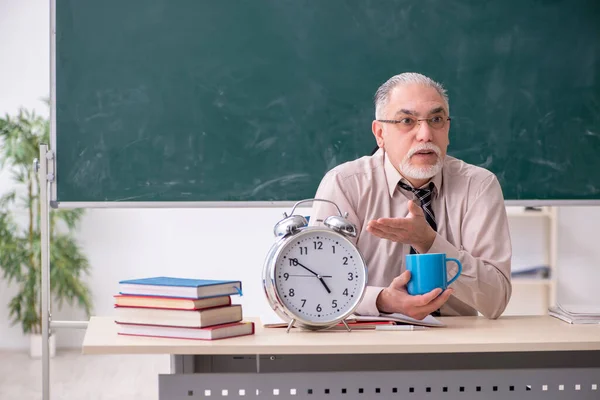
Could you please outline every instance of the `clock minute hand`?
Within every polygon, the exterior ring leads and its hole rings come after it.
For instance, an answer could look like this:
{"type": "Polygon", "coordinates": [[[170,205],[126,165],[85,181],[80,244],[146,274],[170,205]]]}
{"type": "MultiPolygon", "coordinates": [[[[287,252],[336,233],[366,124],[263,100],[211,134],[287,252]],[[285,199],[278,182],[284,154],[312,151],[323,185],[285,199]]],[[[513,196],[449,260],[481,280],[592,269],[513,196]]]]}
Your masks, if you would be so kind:
{"type": "Polygon", "coordinates": [[[331,291],[325,282],[322,276],[316,273],[307,267],[303,265],[296,259],[294,259],[295,263],[313,274],[318,278],[323,285],[329,294],[331,291]]]}
{"type": "Polygon", "coordinates": [[[310,269],[299,262],[298,259],[292,259],[294,263],[300,266],[310,272],[314,275],[318,277],[319,275],[310,269]]]}

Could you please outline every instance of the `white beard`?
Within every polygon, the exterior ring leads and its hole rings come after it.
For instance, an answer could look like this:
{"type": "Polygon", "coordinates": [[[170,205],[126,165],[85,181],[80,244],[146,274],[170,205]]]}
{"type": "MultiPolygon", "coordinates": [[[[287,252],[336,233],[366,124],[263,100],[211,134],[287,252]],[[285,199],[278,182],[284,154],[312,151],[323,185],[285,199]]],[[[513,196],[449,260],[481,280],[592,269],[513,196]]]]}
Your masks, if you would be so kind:
{"type": "Polygon", "coordinates": [[[441,151],[438,146],[431,143],[424,143],[424,144],[417,146],[409,151],[405,156],[399,166],[399,170],[402,175],[407,178],[420,180],[425,179],[429,179],[433,177],[441,171],[443,164],[441,157],[441,151]],[[434,151],[437,156],[437,160],[435,164],[430,166],[416,166],[411,164],[410,159],[415,153],[424,150],[434,151]]]}

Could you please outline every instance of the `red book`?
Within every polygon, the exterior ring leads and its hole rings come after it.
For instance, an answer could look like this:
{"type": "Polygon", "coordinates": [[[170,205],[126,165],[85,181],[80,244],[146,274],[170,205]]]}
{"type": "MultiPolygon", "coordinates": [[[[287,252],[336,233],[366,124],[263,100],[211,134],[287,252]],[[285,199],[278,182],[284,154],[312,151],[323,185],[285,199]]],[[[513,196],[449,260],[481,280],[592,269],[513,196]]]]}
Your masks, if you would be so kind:
{"type": "Polygon", "coordinates": [[[118,335],[139,336],[186,339],[203,340],[215,340],[248,335],[253,335],[255,330],[253,322],[241,322],[219,325],[203,328],[191,328],[171,326],[153,325],[129,324],[121,323],[117,322],[118,326],[118,335]]]}
{"type": "Polygon", "coordinates": [[[227,324],[242,321],[243,317],[242,312],[242,306],[238,304],[228,306],[207,308],[199,310],[187,310],[133,307],[123,307],[117,306],[115,309],[115,321],[121,323],[147,325],[174,326],[193,328],[202,328],[215,325],[227,324]]]}

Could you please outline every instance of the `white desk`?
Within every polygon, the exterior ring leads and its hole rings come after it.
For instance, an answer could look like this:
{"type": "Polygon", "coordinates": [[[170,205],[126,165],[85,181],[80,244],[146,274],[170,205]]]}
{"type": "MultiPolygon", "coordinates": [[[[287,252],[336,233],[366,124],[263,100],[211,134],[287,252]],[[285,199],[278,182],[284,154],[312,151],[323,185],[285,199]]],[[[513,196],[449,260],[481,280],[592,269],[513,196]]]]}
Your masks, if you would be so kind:
{"type": "Polygon", "coordinates": [[[172,354],[172,375],[160,375],[160,397],[172,399],[223,398],[225,389],[227,398],[284,398],[343,399],[400,398],[399,395],[446,399],[474,399],[543,398],[600,399],[600,325],[570,325],[548,316],[534,317],[508,317],[493,321],[478,317],[440,317],[448,326],[420,331],[354,331],[310,332],[294,329],[288,334],[282,329],[264,329],[257,321],[255,335],[210,342],[170,339],[119,336],[112,318],[96,317],[91,319],[83,344],[83,354],[172,354]]]}

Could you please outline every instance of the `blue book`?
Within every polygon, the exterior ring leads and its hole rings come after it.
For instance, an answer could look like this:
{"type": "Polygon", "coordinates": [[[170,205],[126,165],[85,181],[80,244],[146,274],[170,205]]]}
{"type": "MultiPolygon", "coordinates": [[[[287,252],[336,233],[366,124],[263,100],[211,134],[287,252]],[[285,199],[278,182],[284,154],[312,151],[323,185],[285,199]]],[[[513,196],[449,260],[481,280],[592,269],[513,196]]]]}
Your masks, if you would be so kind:
{"type": "Polygon", "coordinates": [[[195,299],[206,298],[230,295],[242,294],[242,286],[241,281],[207,280],[199,279],[191,279],[167,277],[154,277],[150,278],[125,280],[119,282],[120,288],[120,293],[125,295],[152,296],[183,298],[195,299]]]}

